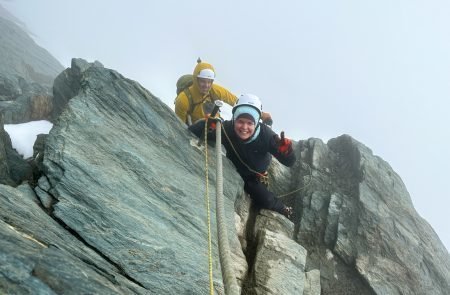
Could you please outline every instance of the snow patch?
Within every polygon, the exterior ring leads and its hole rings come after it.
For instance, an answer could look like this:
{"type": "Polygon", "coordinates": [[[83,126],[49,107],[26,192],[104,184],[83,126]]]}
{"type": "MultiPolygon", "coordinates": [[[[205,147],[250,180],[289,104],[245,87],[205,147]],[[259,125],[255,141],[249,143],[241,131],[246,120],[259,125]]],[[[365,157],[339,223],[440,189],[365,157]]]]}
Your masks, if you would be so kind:
{"type": "Polygon", "coordinates": [[[5,130],[9,135],[11,139],[13,148],[15,148],[19,154],[26,158],[30,158],[33,154],[33,146],[36,140],[38,134],[48,134],[53,125],[53,124],[45,120],[39,121],[34,121],[26,123],[16,124],[8,124],[4,125],[5,130]]]}

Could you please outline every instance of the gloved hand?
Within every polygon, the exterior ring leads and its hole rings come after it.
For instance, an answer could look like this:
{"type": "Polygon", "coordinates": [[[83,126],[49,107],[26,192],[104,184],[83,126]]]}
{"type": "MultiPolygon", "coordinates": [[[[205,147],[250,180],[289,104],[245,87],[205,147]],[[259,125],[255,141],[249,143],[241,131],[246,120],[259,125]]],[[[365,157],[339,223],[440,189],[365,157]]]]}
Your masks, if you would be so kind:
{"type": "Polygon", "coordinates": [[[206,116],[206,119],[208,124],[208,128],[209,132],[214,131],[216,129],[217,123],[219,120],[222,124],[223,123],[223,119],[220,117],[212,117],[206,116]]]}
{"type": "Polygon", "coordinates": [[[292,140],[289,139],[284,137],[284,131],[282,131],[280,135],[281,136],[275,135],[275,141],[278,147],[278,152],[283,155],[286,156],[290,154],[293,151],[292,146],[292,140]]]}
{"type": "Polygon", "coordinates": [[[272,126],[273,122],[272,117],[271,119],[271,114],[266,112],[262,112],[261,114],[261,118],[262,122],[269,126],[272,126]]]}

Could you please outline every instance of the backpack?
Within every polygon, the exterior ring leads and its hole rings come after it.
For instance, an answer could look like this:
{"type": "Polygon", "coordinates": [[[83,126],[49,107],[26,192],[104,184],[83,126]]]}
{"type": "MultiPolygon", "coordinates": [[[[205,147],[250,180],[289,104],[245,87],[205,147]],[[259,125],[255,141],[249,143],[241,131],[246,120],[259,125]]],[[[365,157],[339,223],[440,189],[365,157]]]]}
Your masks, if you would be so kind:
{"type": "Polygon", "coordinates": [[[177,89],[176,94],[177,92],[177,96],[183,91],[193,85],[193,75],[191,74],[185,74],[187,75],[182,75],[177,81],[176,85],[177,89]]]}
{"type": "Polygon", "coordinates": [[[191,92],[190,93],[189,87],[193,85],[193,75],[191,74],[185,74],[180,77],[177,81],[176,86],[177,88],[176,93],[177,91],[177,96],[182,92],[184,92],[188,99],[189,103],[189,108],[187,112],[187,116],[189,121],[188,124],[189,125],[192,123],[190,118],[195,106],[200,103],[194,104],[191,92]]]}

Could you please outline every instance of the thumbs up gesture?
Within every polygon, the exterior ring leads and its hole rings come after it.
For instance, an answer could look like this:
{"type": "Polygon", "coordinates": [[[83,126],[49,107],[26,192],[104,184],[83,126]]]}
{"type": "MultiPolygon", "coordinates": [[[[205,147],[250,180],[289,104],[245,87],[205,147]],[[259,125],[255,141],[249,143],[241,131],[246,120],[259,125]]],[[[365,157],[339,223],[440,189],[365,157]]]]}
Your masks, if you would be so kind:
{"type": "Polygon", "coordinates": [[[289,139],[284,137],[284,132],[283,130],[280,134],[280,136],[276,135],[275,136],[275,141],[278,147],[277,148],[279,153],[285,156],[289,155],[293,150],[292,147],[292,140],[289,139]]]}

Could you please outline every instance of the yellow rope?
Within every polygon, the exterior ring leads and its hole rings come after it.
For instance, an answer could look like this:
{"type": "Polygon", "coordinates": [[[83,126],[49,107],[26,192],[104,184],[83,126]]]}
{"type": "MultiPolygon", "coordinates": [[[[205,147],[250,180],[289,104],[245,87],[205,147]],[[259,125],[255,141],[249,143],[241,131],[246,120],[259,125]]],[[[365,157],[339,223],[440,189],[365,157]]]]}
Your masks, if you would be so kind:
{"type": "Polygon", "coordinates": [[[210,213],[209,187],[208,172],[208,159],[207,128],[208,124],[206,119],[205,124],[204,134],[205,152],[205,180],[206,186],[205,195],[205,199],[207,210],[207,216],[208,238],[208,254],[209,274],[209,283],[210,295],[214,295],[213,280],[212,256],[211,230],[210,213]]]}

